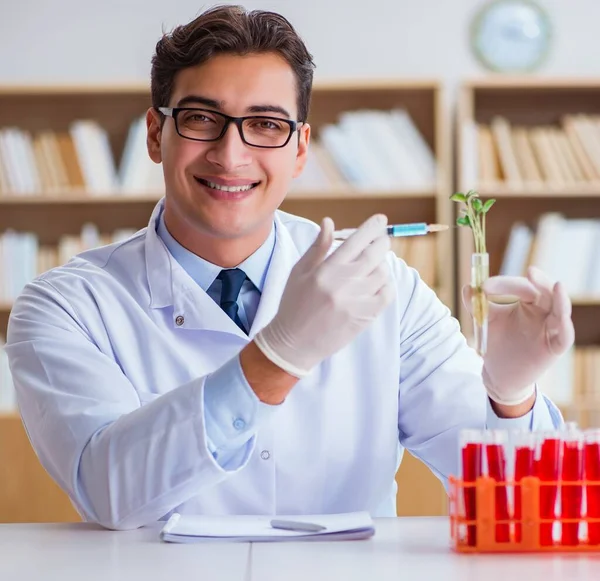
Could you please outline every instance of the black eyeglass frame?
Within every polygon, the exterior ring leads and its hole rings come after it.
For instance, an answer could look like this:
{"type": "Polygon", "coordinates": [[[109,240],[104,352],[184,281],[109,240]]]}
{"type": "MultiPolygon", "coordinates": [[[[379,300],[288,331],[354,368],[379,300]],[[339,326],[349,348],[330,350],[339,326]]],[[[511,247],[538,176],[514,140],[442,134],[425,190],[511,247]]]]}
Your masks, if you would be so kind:
{"type": "Polygon", "coordinates": [[[188,140],[203,142],[215,142],[220,140],[225,134],[231,122],[237,127],[240,137],[245,144],[251,147],[272,149],[285,147],[289,142],[293,134],[299,130],[304,124],[303,122],[277,117],[258,115],[239,117],[230,116],[219,111],[209,109],[189,107],[157,107],[158,111],[164,115],[173,118],[178,135],[188,140]],[[179,126],[177,118],[181,111],[195,111],[217,115],[225,119],[225,122],[221,132],[216,138],[208,139],[195,138],[184,135],[180,132],[179,126]],[[269,145],[258,145],[248,142],[245,137],[243,132],[242,125],[244,121],[250,119],[271,120],[286,123],[290,129],[288,137],[282,145],[271,146],[269,145]]]}

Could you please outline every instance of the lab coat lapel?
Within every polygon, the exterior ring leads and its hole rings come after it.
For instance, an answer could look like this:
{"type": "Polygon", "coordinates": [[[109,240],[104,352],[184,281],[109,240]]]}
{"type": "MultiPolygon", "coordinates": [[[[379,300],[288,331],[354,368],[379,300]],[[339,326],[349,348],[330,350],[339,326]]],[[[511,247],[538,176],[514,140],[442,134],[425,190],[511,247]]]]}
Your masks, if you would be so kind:
{"type": "Polygon", "coordinates": [[[250,339],[261,329],[269,323],[277,312],[283,292],[291,271],[301,254],[287,229],[276,214],[275,222],[276,230],[276,241],[257,312],[249,334],[250,339]]]}
{"type": "Polygon", "coordinates": [[[248,337],[208,294],[204,291],[193,281],[189,277],[177,263],[174,267],[173,278],[174,286],[173,291],[174,299],[174,324],[182,329],[210,331],[235,335],[247,341],[248,337]],[[178,315],[183,317],[183,324],[177,325],[177,319],[178,315]]]}

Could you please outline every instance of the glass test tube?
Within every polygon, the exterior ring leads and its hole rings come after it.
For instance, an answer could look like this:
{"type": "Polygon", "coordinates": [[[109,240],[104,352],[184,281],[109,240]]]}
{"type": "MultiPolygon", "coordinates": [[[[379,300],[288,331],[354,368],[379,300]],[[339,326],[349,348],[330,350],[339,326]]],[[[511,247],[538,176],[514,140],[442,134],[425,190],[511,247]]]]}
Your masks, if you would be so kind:
{"type": "Polygon", "coordinates": [[[538,433],[538,441],[536,446],[537,470],[537,475],[540,479],[540,518],[549,521],[540,523],[540,545],[549,546],[554,544],[552,531],[554,522],[556,518],[556,503],[558,492],[558,483],[560,472],[561,444],[561,434],[557,429],[538,433]]]}
{"type": "Polygon", "coordinates": [[[506,431],[502,430],[487,430],[485,433],[485,449],[488,475],[498,483],[495,488],[495,517],[496,521],[504,521],[496,524],[495,537],[496,542],[509,542],[510,538],[510,530],[507,487],[506,484],[507,480],[506,463],[508,439],[508,435],[506,431]]]}
{"type": "Polygon", "coordinates": [[[584,434],[585,460],[585,479],[587,483],[586,489],[587,519],[597,519],[597,522],[588,522],[588,545],[596,545],[600,544],[600,429],[589,429],[584,434]]]}
{"type": "Polygon", "coordinates": [[[534,459],[536,443],[536,434],[528,430],[521,430],[514,433],[515,460],[514,477],[515,484],[514,495],[515,542],[522,542],[522,524],[520,521],[522,517],[522,491],[520,483],[523,477],[535,476],[534,459]]]}
{"type": "Polygon", "coordinates": [[[475,343],[475,348],[480,356],[486,355],[487,347],[488,323],[488,316],[489,306],[487,297],[483,290],[483,284],[489,277],[489,255],[486,253],[473,253],[471,257],[471,277],[472,297],[471,301],[475,343]]]}
{"type": "Polygon", "coordinates": [[[563,521],[561,531],[561,545],[576,546],[579,542],[579,520],[582,516],[582,485],[580,484],[583,479],[584,470],[583,451],[583,433],[576,428],[570,427],[562,432],[563,440],[562,476],[561,489],[561,516],[563,521]],[[564,522],[564,519],[578,519],[578,522],[564,522]]]}
{"type": "Polygon", "coordinates": [[[461,468],[463,486],[463,495],[465,510],[465,517],[468,521],[472,521],[467,526],[467,544],[470,546],[476,546],[476,526],[475,522],[476,516],[476,488],[474,484],[478,477],[482,475],[482,459],[483,431],[475,429],[465,429],[460,432],[461,468]],[[470,487],[468,483],[474,483],[470,487]]]}

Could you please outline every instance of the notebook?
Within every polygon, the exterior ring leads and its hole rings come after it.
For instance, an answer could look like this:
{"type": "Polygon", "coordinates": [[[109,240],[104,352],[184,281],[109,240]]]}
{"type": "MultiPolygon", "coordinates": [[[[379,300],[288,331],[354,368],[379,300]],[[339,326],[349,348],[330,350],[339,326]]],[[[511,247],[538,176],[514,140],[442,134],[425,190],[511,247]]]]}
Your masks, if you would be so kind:
{"type": "Polygon", "coordinates": [[[338,514],[317,515],[269,516],[230,515],[218,516],[173,514],[161,530],[160,537],[164,542],[183,543],[210,541],[249,542],[303,541],[349,540],[364,539],[373,536],[375,531],[373,520],[368,512],[353,512],[338,514]],[[270,524],[275,520],[281,523],[318,525],[323,528],[317,531],[291,530],[275,528],[270,524]]]}

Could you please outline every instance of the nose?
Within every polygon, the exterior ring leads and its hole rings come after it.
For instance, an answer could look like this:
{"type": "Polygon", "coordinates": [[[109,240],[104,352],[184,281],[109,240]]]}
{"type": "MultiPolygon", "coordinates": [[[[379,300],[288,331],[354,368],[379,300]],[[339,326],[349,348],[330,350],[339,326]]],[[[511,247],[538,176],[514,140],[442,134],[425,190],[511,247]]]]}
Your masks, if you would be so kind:
{"type": "Polygon", "coordinates": [[[206,156],[208,161],[217,166],[225,172],[229,172],[248,165],[251,163],[252,157],[248,147],[243,141],[237,127],[231,122],[225,133],[221,139],[211,144],[206,156]]]}

